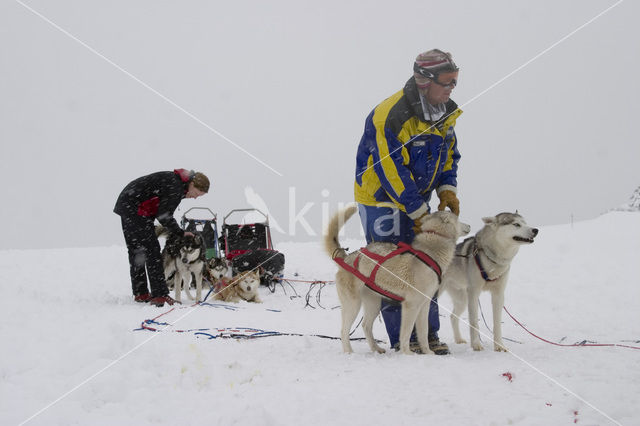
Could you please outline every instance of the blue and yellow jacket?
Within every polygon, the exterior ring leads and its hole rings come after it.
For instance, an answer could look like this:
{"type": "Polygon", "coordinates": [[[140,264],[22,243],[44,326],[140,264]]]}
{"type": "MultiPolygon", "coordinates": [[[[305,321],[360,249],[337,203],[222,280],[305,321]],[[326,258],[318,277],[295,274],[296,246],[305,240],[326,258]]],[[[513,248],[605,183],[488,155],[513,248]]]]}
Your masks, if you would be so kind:
{"type": "Polygon", "coordinates": [[[445,114],[438,122],[432,123],[426,121],[414,78],[412,77],[406,84],[404,88],[378,105],[369,115],[366,120],[364,133],[358,147],[356,162],[355,195],[356,202],[370,206],[394,206],[405,212],[414,219],[429,211],[428,203],[434,188],[439,192],[444,189],[456,191],[457,181],[457,164],[460,158],[454,128],[457,118],[462,112],[452,100],[447,101],[445,114]]]}

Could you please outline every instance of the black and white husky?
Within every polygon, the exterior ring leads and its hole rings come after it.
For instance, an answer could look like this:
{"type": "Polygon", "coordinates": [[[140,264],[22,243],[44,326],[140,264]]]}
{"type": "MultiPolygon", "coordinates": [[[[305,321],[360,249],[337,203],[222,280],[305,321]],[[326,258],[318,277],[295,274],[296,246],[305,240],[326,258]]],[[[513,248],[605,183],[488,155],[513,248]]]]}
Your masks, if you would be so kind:
{"type": "Polygon", "coordinates": [[[209,282],[210,286],[213,287],[224,277],[230,277],[230,268],[225,258],[214,257],[207,261],[205,271],[205,280],[209,282]]]}
{"type": "Polygon", "coordinates": [[[174,298],[177,302],[181,302],[181,292],[184,289],[189,299],[194,300],[189,289],[193,277],[195,281],[196,295],[195,300],[199,303],[202,299],[202,284],[205,265],[206,260],[204,243],[202,239],[199,235],[190,235],[182,236],[170,234],[165,228],[157,227],[155,232],[159,236],[166,236],[167,240],[162,252],[164,272],[170,290],[173,286],[174,292],[174,298]]]}

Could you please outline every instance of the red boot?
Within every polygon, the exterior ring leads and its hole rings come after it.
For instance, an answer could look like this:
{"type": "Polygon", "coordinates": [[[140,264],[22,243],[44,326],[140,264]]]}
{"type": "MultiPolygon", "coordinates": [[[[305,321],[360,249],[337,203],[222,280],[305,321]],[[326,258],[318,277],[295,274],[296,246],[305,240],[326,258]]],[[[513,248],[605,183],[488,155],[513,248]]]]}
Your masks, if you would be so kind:
{"type": "Polygon", "coordinates": [[[163,295],[165,296],[159,296],[151,298],[149,301],[150,304],[158,307],[162,307],[166,302],[168,305],[172,305],[177,302],[176,301],[168,295],[163,295]]]}
{"type": "Polygon", "coordinates": [[[151,296],[149,293],[142,293],[144,294],[139,294],[134,296],[134,301],[140,303],[144,303],[149,302],[152,297],[151,296]]]}

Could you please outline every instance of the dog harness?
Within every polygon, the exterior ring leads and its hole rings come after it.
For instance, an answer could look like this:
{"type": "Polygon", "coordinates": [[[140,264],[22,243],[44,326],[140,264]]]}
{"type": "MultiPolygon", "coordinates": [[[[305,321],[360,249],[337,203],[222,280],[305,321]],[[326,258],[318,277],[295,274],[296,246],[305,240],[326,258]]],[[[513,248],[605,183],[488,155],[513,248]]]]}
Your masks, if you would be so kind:
{"type": "MultiPolygon", "coordinates": [[[[495,278],[491,279],[486,271],[483,267],[480,260],[479,253],[481,249],[478,248],[475,237],[469,237],[460,244],[460,252],[464,252],[467,247],[472,247],[470,251],[473,254],[474,260],[476,264],[483,279],[487,282],[493,282],[500,278],[500,276],[495,278]],[[471,240],[471,244],[467,243],[471,240]]],[[[464,254],[457,254],[458,256],[465,257],[469,258],[469,253],[464,254]]]]}
{"type": "Polygon", "coordinates": [[[490,279],[488,274],[482,265],[479,256],[478,251],[476,250],[474,255],[474,259],[477,266],[483,279],[488,282],[492,282],[497,280],[499,277],[493,278],[495,279],[490,279]]]}
{"type": "Polygon", "coordinates": [[[344,269],[348,271],[364,282],[364,284],[372,290],[395,301],[401,302],[405,299],[403,297],[380,287],[375,283],[375,278],[379,269],[384,262],[393,257],[402,254],[410,254],[416,257],[432,269],[436,274],[440,284],[442,272],[440,267],[435,260],[425,253],[414,248],[410,245],[403,242],[399,242],[396,249],[384,256],[379,254],[374,253],[365,248],[361,248],[357,257],[355,258],[353,266],[345,262],[344,258],[334,257],[333,260],[344,269]],[[369,278],[358,270],[359,261],[361,254],[376,262],[369,278]]]}

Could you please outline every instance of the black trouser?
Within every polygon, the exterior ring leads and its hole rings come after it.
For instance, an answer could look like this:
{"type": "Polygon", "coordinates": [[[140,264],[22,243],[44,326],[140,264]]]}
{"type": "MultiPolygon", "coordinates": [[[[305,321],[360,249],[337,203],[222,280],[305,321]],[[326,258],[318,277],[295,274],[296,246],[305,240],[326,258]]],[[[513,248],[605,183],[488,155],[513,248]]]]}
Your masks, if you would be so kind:
{"type": "Polygon", "coordinates": [[[155,234],[154,220],[135,215],[137,216],[122,216],[121,219],[124,236],[128,252],[133,295],[145,294],[149,292],[147,285],[147,273],[149,278],[149,282],[151,289],[151,295],[154,297],[168,295],[168,289],[165,281],[159,242],[155,234]]]}

